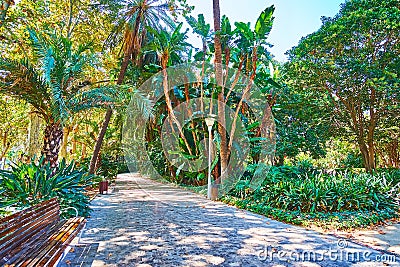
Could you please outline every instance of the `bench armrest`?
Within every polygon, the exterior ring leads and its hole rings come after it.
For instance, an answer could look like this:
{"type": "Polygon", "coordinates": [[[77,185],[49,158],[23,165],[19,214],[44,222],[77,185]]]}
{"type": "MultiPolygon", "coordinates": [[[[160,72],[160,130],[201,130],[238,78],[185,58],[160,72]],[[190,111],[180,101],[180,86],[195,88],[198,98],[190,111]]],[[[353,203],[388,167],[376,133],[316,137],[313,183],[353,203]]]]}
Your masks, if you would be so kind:
{"type": "Polygon", "coordinates": [[[77,209],[74,207],[69,207],[59,210],[62,212],[66,210],[71,209],[75,210],[75,217],[78,217],[79,213],[77,209]]]}

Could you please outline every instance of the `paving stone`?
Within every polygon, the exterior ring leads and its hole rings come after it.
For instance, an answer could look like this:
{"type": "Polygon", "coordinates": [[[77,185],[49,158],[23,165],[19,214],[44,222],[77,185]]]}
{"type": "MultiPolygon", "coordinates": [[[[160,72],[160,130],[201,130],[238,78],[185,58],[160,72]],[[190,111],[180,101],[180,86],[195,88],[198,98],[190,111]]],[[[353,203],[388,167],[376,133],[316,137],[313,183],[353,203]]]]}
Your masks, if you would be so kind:
{"type": "MultiPolygon", "coordinates": [[[[388,266],[385,262],[371,261],[380,258],[384,253],[340,239],[341,248],[337,246],[339,239],[330,235],[326,235],[269,219],[262,216],[217,202],[210,201],[201,196],[176,187],[158,183],[137,174],[118,175],[116,187],[113,193],[96,197],[91,204],[93,211],[83,232],[79,248],[68,254],[57,266],[166,266],[311,266],[374,266],[388,266]],[[362,255],[367,252],[368,257],[362,257],[358,260],[353,260],[350,255],[362,255]]],[[[392,256],[398,261],[390,263],[390,266],[400,266],[400,258],[392,256]]]]}

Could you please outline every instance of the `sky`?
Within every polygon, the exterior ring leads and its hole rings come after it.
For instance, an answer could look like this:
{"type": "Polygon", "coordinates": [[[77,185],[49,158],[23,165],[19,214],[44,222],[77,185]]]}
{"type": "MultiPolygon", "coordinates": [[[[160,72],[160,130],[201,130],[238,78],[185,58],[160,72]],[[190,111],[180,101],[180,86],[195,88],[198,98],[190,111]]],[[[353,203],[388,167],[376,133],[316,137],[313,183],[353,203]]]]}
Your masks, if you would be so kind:
{"type": "MultiPolygon", "coordinates": [[[[321,25],[321,16],[326,16],[331,17],[338,13],[340,6],[345,0],[220,0],[221,15],[227,15],[233,25],[234,21],[250,22],[253,27],[256,21],[261,12],[267,7],[273,5],[275,6],[274,19],[274,25],[267,41],[274,45],[270,50],[277,60],[282,61],[286,60],[285,52],[294,46],[296,46],[301,38],[317,30],[321,25]]],[[[213,16],[212,9],[212,0],[187,0],[188,4],[196,7],[191,15],[197,18],[197,14],[203,13],[207,22],[213,25],[212,20],[213,16]]],[[[190,35],[189,41],[197,46],[201,41],[194,35],[190,35]]]]}

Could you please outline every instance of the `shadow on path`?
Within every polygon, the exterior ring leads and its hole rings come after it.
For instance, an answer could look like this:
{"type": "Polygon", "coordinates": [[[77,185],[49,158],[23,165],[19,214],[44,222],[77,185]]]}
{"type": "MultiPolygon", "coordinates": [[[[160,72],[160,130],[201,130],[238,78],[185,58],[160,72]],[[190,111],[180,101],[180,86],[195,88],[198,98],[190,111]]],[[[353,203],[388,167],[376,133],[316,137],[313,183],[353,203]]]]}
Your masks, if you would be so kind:
{"type": "MultiPolygon", "coordinates": [[[[168,185],[158,183],[144,178],[138,174],[124,174],[118,176],[116,188],[112,194],[98,196],[92,203],[93,212],[82,235],[82,245],[69,254],[58,266],[262,266],[388,266],[377,261],[393,261],[394,256],[381,253],[328,235],[324,235],[298,227],[278,222],[250,212],[245,211],[217,202],[211,202],[196,194],[168,185]]],[[[396,263],[390,263],[391,266],[400,266],[396,263]]]]}

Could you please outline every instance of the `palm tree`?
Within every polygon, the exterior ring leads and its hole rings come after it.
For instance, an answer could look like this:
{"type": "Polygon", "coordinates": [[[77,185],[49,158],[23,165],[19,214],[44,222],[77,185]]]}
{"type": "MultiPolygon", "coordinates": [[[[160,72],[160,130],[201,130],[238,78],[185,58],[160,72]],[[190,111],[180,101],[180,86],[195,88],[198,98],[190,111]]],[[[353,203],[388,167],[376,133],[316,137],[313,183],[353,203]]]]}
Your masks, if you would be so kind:
{"type": "MultiPolygon", "coordinates": [[[[227,138],[225,127],[226,122],[225,113],[225,108],[223,103],[225,102],[223,83],[222,60],[222,49],[220,33],[221,29],[221,21],[219,0],[213,0],[213,15],[215,36],[214,37],[215,63],[216,79],[217,85],[220,89],[218,95],[218,131],[221,137],[220,150],[221,175],[219,179],[219,183],[223,181],[227,169],[228,161],[227,138]]],[[[216,191],[212,198],[212,199],[217,198],[218,194],[216,191]]]]}
{"type": "Polygon", "coordinates": [[[186,50],[190,45],[185,41],[187,37],[186,32],[180,32],[183,24],[181,22],[175,29],[172,33],[165,30],[158,31],[147,26],[147,30],[153,35],[153,41],[146,47],[148,51],[155,51],[157,54],[162,68],[163,74],[163,87],[164,93],[167,109],[172,121],[177,125],[180,136],[184,142],[187,149],[190,155],[192,155],[192,151],[190,145],[187,140],[183,132],[182,126],[174,114],[168,86],[168,80],[167,67],[173,62],[179,62],[183,57],[182,52],[186,50]]]}
{"type": "MultiPolygon", "coordinates": [[[[127,0],[123,1],[119,1],[117,5],[121,6],[120,17],[115,26],[113,31],[105,42],[114,46],[118,43],[123,43],[123,57],[117,81],[118,85],[122,84],[125,76],[126,71],[130,61],[134,62],[136,65],[140,65],[140,61],[138,57],[141,49],[146,43],[147,39],[147,27],[160,30],[163,24],[170,28],[174,28],[174,23],[168,15],[169,7],[168,3],[164,1],[160,4],[158,0],[127,0]]],[[[92,158],[90,163],[89,172],[94,173],[103,140],[112,115],[112,110],[110,107],[106,112],[102,127],[96,142],[92,158]]]]}
{"type": "Polygon", "coordinates": [[[4,58],[0,58],[0,92],[11,95],[24,100],[33,106],[35,111],[46,123],[43,146],[41,153],[52,166],[56,167],[63,134],[63,126],[66,121],[77,112],[94,107],[113,104],[116,91],[111,87],[103,87],[90,90],[84,90],[88,82],[82,82],[84,68],[91,60],[90,45],[79,45],[76,49],[68,38],[51,34],[47,36],[40,35],[33,30],[29,28],[30,39],[34,49],[34,53],[37,58],[37,67],[26,59],[19,61],[4,58]]]}

